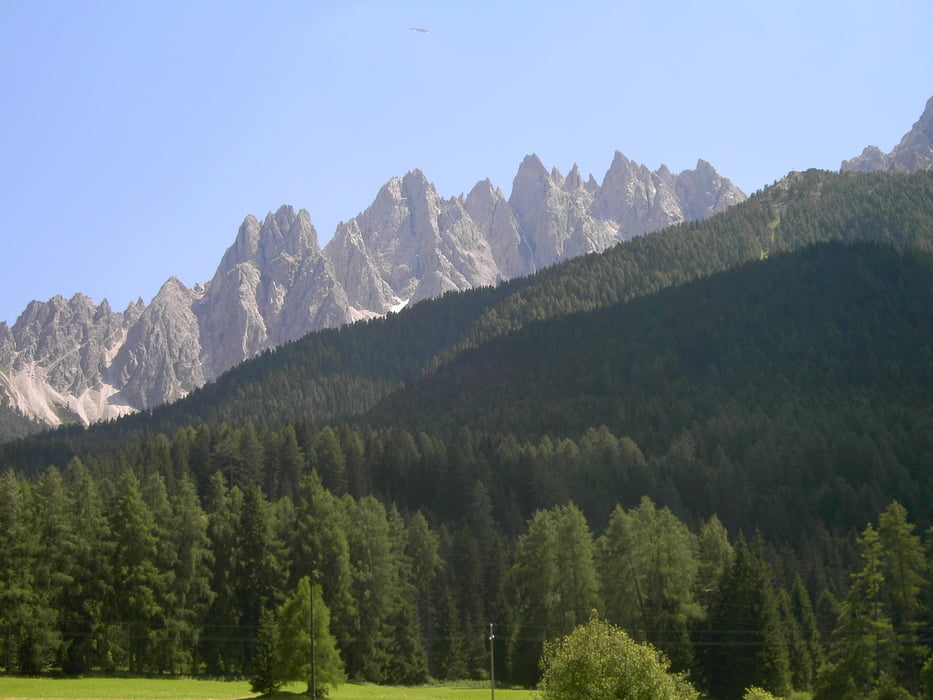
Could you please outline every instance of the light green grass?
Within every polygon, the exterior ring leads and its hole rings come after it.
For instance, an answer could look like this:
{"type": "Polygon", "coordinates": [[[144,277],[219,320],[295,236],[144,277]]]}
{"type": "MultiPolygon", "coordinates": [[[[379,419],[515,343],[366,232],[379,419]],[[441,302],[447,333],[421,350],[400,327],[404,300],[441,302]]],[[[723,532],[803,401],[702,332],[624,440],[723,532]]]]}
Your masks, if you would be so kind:
{"type": "MultiPolygon", "coordinates": [[[[37,700],[237,700],[256,697],[246,681],[229,682],[181,679],[91,678],[70,679],[28,678],[0,676],[0,700],[20,699],[37,700]]],[[[332,700],[481,700],[491,695],[488,687],[473,685],[468,687],[443,685],[412,688],[348,684],[344,684],[329,693],[332,700]]],[[[496,700],[532,700],[534,693],[528,690],[510,690],[496,689],[496,700]]],[[[285,692],[278,694],[276,700],[302,700],[295,695],[304,691],[305,684],[293,684],[285,688],[285,692]]]]}

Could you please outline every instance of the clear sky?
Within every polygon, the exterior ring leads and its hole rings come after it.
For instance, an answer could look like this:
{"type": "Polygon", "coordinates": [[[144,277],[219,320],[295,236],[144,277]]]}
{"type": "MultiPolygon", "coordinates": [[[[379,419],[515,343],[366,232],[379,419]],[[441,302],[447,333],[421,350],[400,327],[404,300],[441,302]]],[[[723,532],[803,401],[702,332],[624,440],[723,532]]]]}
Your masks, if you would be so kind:
{"type": "Polygon", "coordinates": [[[367,208],[385,181],[419,167],[443,197],[457,196],[487,177],[507,195],[520,161],[530,152],[565,173],[575,164],[601,181],[617,150],[652,169],[665,163],[674,173],[692,167],[702,157],[749,194],[792,171],[815,167],[833,169],[871,143],[888,152],[919,117],[933,90],[933,4],[928,0],[576,0],[572,2],[295,0],[0,0],[0,320],[12,324],[30,300],[80,292],[120,310],[140,296],[148,304],[166,279],[177,275],[187,286],[209,280],[246,214],[261,217],[285,203],[309,210],[322,246],[338,224],[367,208]]]}

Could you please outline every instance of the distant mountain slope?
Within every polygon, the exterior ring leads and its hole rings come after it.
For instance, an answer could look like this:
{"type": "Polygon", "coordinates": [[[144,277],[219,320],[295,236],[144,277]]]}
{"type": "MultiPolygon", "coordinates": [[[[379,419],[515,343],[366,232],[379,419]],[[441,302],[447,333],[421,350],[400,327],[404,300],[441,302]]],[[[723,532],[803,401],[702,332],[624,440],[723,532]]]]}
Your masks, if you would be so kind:
{"type": "Polygon", "coordinates": [[[844,161],[841,166],[842,172],[853,171],[869,172],[873,171],[910,172],[933,168],[933,96],[927,101],[925,109],[920,118],[904,136],[897,146],[888,154],[883,153],[877,146],[867,146],[860,156],[844,161]]]}
{"type": "MultiPolygon", "coordinates": [[[[899,174],[833,174],[822,170],[792,175],[728,211],[701,222],[679,225],[626,242],[600,254],[576,258],[528,277],[419,303],[387,317],[315,333],[249,361],[193,392],[185,400],[82,433],[71,431],[54,435],[46,445],[57,443],[63,456],[83,442],[124,441],[138,431],[172,433],[184,425],[255,422],[277,425],[296,420],[323,423],[361,418],[382,401],[457,361],[461,354],[533,323],[610,306],[647,295],[779,253],[827,241],[881,241],[905,250],[933,251],[933,173],[899,174]]],[[[451,391],[450,400],[455,403],[459,391],[451,391]]]]}
{"type": "Polygon", "coordinates": [[[452,335],[465,310],[473,317],[495,290],[455,294],[383,320],[321,333],[314,353],[288,354],[306,339],[232,371],[216,387],[198,391],[226,406],[225,416],[244,421],[242,430],[213,420],[214,426],[185,427],[187,402],[80,431],[73,427],[46,437],[0,445],[0,462],[27,473],[64,465],[76,454],[103,476],[133,465],[138,469],[190,470],[204,488],[217,469],[241,485],[259,477],[273,495],[297,484],[294,470],[314,465],[325,483],[341,484],[357,496],[371,493],[404,509],[419,509],[448,524],[465,514],[465,496],[478,481],[485,485],[498,515],[518,530],[534,510],[573,500],[593,523],[602,523],[617,502],[634,505],[643,494],[696,522],[716,512],[731,531],[761,531],[771,544],[815,547],[807,556],[835,561],[833,553],[818,549],[863,523],[866,515],[896,498],[927,527],[933,495],[928,459],[933,449],[933,255],[871,241],[845,244],[837,240],[767,257],[626,302],[531,323],[461,353],[447,363],[404,384],[378,383],[406,365],[404,335],[419,323],[449,318],[434,340],[452,335]],[[373,409],[331,429],[293,412],[294,420],[272,429],[257,405],[275,412],[314,396],[356,389],[374,394],[380,387],[388,391],[373,409]],[[253,402],[250,393],[265,381],[291,392],[253,402]],[[298,461],[282,463],[278,451],[284,440],[301,440],[298,461]],[[319,378],[301,359],[319,361],[330,383],[319,378]],[[380,352],[365,359],[373,341],[380,352]]]}
{"type": "MultiPolygon", "coordinates": [[[[188,290],[176,277],[168,280],[148,306],[139,302],[118,313],[105,301],[97,305],[84,295],[31,303],[12,327],[0,322],[0,404],[50,425],[108,419],[175,400],[256,354],[314,331],[384,314],[420,300],[522,276],[560,260],[602,250],[615,243],[681,221],[704,218],[743,200],[745,195],[703,161],[676,176],[663,167],[654,173],[617,153],[602,183],[582,178],[575,166],[566,177],[556,170],[547,171],[537,156],[528,156],[519,167],[509,200],[488,181],[478,183],[468,195],[443,200],[420,170],[388,181],[367,210],[341,225],[323,250],[308,213],[284,206],[261,221],[248,215],[210,282],[188,290]]],[[[14,435],[0,426],[0,439],[14,435]]]]}
{"type": "Polygon", "coordinates": [[[533,323],[471,349],[408,388],[392,394],[371,411],[367,421],[450,435],[465,426],[481,432],[511,431],[534,440],[545,435],[579,436],[590,427],[605,424],[656,454],[668,450],[672,437],[693,425],[715,420],[718,411],[767,411],[798,399],[843,407],[855,396],[879,398],[926,412],[933,392],[933,256],[908,248],[904,253],[882,243],[834,241],[759,260],[628,302],[533,323]]]}

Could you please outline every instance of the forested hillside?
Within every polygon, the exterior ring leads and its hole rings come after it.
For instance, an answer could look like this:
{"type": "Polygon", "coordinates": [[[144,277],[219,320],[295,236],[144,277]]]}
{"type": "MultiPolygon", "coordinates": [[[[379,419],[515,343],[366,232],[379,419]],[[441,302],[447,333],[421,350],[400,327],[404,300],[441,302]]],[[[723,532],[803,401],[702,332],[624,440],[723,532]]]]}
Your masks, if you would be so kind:
{"type": "Polygon", "coordinates": [[[738,698],[749,683],[778,692],[815,687],[826,698],[863,697],[887,681],[918,691],[933,614],[929,543],[913,532],[933,526],[933,174],[796,174],[710,221],[674,227],[501,286],[448,295],[378,320],[311,335],[239,367],[175,405],[86,430],[70,429],[2,445],[0,585],[4,629],[0,663],[7,671],[63,668],[244,674],[253,671],[263,612],[280,614],[302,577],[319,574],[335,640],[349,676],[383,683],[483,675],[489,657],[483,641],[489,621],[497,624],[497,674],[513,683],[535,683],[542,643],[587,620],[592,609],[663,650],[715,699],[738,698]]]}
{"type": "Polygon", "coordinates": [[[513,280],[496,287],[447,294],[380,319],[312,334],[243,364],[179,402],[86,431],[79,428],[63,429],[40,441],[39,453],[29,444],[13,448],[17,466],[31,461],[37,469],[86,449],[81,445],[92,444],[94,449],[152,431],[170,433],[182,426],[201,422],[238,424],[259,420],[275,425],[295,420],[327,423],[359,417],[385,397],[446,362],[463,350],[536,321],[601,307],[645,295],[779,252],[796,249],[820,241],[881,240],[895,246],[931,250],[933,241],[933,172],[923,171],[913,174],[797,172],[720,215],[641,236],[598,255],[578,257],[529,277],[513,280]]]}

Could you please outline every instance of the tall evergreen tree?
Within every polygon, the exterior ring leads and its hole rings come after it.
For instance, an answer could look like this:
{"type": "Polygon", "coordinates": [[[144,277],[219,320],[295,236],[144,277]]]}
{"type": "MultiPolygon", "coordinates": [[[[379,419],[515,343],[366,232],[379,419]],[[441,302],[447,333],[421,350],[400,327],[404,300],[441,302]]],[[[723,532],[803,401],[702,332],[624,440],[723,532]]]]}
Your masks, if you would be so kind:
{"type": "MultiPolygon", "coordinates": [[[[76,565],[75,558],[77,533],[75,529],[76,524],[69,516],[69,499],[62,475],[56,467],[50,467],[36,481],[33,486],[35,513],[33,519],[36,529],[39,557],[34,564],[35,589],[40,598],[47,601],[49,615],[55,615],[58,619],[55,628],[44,631],[46,638],[58,646],[57,664],[64,663],[64,648],[59,642],[67,620],[65,612],[65,590],[72,584],[76,565]]],[[[41,624],[36,624],[37,629],[42,630],[41,624]]]]}
{"type": "Polygon", "coordinates": [[[702,609],[692,596],[698,570],[694,539],[684,523],[667,508],[659,509],[645,496],[638,507],[626,512],[619,505],[612,513],[608,527],[596,544],[596,559],[601,581],[607,621],[628,630],[637,640],[648,641],[666,653],[678,671],[687,668],[692,664],[689,628],[692,622],[702,617],[702,609]]]}
{"type": "Polygon", "coordinates": [[[437,633],[436,604],[435,605],[436,580],[443,572],[445,564],[439,553],[439,539],[436,533],[432,531],[423,515],[419,511],[407,519],[405,526],[405,553],[410,563],[410,575],[416,603],[416,611],[421,624],[420,636],[424,641],[425,649],[429,650],[433,648],[437,633]]]}
{"type": "Polygon", "coordinates": [[[540,673],[538,663],[545,641],[569,633],[577,624],[582,624],[599,604],[592,536],[585,519],[579,509],[571,503],[548,510],[538,510],[529,522],[527,532],[518,539],[513,567],[509,572],[510,586],[515,602],[515,617],[509,652],[511,672],[514,682],[527,686],[535,685],[540,673]]]}
{"type": "Polygon", "coordinates": [[[221,472],[215,472],[209,482],[206,500],[206,532],[213,557],[210,575],[210,588],[213,598],[206,613],[200,637],[201,656],[209,672],[218,674],[231,675],[244,672],[242,648],[238,640],[238,625],[241,614],[237,593],[238,578],[237,531],[241,517],[244,493],[237,487],[228,489],[226,480],[221,472]]]}
{"type": "Polygon", "coordinates": [[[920,626],[922,622],[922,595],[928,585],[927,574],[929,566],[920,537],[914,534],[914,525],[908,521],[906,508],[894,501],[879,516],[878,527],[885,577],[885,596],[897,646],[899,678],[911,692],[916,693],[919,689],[920,668],[931,650],[920,639],[920,626]]]}
{"type": "Polygon", "coordinates": [[[177,483],[176,490],[171,499],[172,508],[170,534],[175,554],[174,577],[171,583],[169,598],[172,608],[171,626],[169,630],[172,644],[171,671],[178,673],[196,673],[198,666],[197,653],[201,628],[208,610],[215,596],[211,588],[211,566],[213,562],[213,554],[210,548],[207,519],[202,509],[192,480],[184,475],[177,483]]]}
{"type": "Polygon", "coordinates": [[[269,504],[257,485],[246,487],[237,530],[234,590],[239,613],[238,631],[242,642],[242,650],[244,669],[251,666],[255,640],[259,629],[262,610],[266,607],[278,604],[285,579],[282,544],[275,539],[269,512],[269,504]]]}
{"type": "Polygon", "coordinates": [[[398,582],[394,592],[393,609],[388,621],[391,628],[393,642],[386,675],[387,682],[395,684],[416,685],[425,682],[428,677],[428,660],[423,638],[418,607],[418,587],[415,581],[414,565],[407,549],[408,540],[406,526],[397,509],[393,506],[387,512],[393,560],[396,564],[398,582]]]}
{"type": "Polygon", "coordinates": [[[373,497],[365,497],[357,501],[345,495],[341,503],[349,548],[353,579],[352,588],[358,610],[357,625],[352,631],[352,638],[344,658],[349,678],[384,683],[393,642],[389,618],[394,610],[394,599],[398,582],[398,570],[393,559],[393,553],[385,507],[373,497]]]}
{"type": "Polygon", "coordinates": [[[861,550],[861,570],[853,574],[849,592],[841,608],[831,647],[832,665],[825,668],[818,677],[816,698],[841,697],[844,688],[847,698],[865,697],[876,685],[883,675],[894,675],[897,650],[893,626],[885,608],[882,597],[884,590],[884,554],[879,532],[869,523],[858,540],[861,550]]]}
{"type": "Polygon", "coordinates": [[[297,582],[303,576],[320,576],[324,598],[330,610],[336,632],[338,647],[346,653],[355,635],[359,622],[359,613],[353,593],[353,577],[350,559],[350,550],[339,500],[324,488],[316,470],[304,476],[299,486],[296,504],[294,535],[291,542],[292,564],[292,581],[297,582]]]}
{"type": "Polygon", "coordinates": [[[56,613],[47,587],[42,580],[42,551],[31,486],[22,478],[7,470],[0,477],[0,627],[3,631],[0,637],[0,664],[8,671],[32,674],[45,670],[54,662],[59,643],[56,613]]]}
{"type": "Polygon", "coordinates": [[[73,537],[73,559],[70,577],[62,589],[63,638],[65,653],[62,663],[63,670],[70,674],[80,674],[98,665],[106,667],[106,661],[110,657],[105,604],[112,598],[114,581],[110,568],[112,541],[109,523],[104,512],[102,499],[90,472],[80,459],[72,458],[65,475],[69,498],[67,512],[73,537]]]}
{"type": "Polygon", "coordinates": [[[160,606],[159,593],[162,583],[162,576],[157,565],[159,546],[156,536],[156,524],[151,511],[141,496],[138,478],[128,468],[123,474],[117,487],[116,500],[112,508],[111,528],[114,545],[113,554],[113,573],[119,585],[114,586],[112,608],[123,630],[123,649],[128,669],[132,672],[140,672],[148,669],[149,655],[154,639],[155,625],[164,613],[160,606]]]}
{"type": "Polygon", "coordinates": [[[726,529],[716,515],[712,515],[709,519],[703,522],[697,535],[697,574],[694,586],[694,593],[696,600],[700,603],[704,610],[708,610],[717,596],[721,580],[732,559],[732,549],[726,529]]]}
{"type": "Polygon", "coordinates": [[[308,695],[314,691],[315,697],[326,697],[328,687],[335,687],[345,680],[342,662],[330,629],[330,613],[323,600],[320,586],[311,584],[309,577],[301,577],[294,592],[278,607],[275,615],[263,614],[261,641],[259,652],[254,659],[253,690],[270,692],[285,683],[293,681],[308,682],[308,695]]]}
{"type": "Polygon", "coordinates": [[[789,660],[770,569],[757,547],[752,550],[741,535],[733,550],[733,559],[724,576],[708,620],[708,628],[700,656],[708,690],[712,696],[724,700],[739,700],[747,687],[758,686],[780,697],[788,694],[791,688],[789,660]]]}
{"type": "Polygon", "coordinates": [[[791,589],[789,597],[790,612],[795,622],[799,627],[801,648],[797,655],[797,660],[792,662],[792,672],[794,687],[799,690],[812,690],[819,670],[823,663],[824,657],[820,632],[816,616],[813,610],[808,592],[801,578],[797,576],[791,589]]]}

